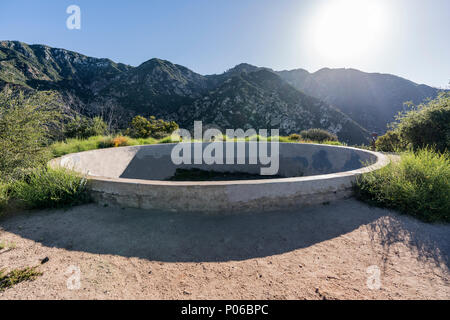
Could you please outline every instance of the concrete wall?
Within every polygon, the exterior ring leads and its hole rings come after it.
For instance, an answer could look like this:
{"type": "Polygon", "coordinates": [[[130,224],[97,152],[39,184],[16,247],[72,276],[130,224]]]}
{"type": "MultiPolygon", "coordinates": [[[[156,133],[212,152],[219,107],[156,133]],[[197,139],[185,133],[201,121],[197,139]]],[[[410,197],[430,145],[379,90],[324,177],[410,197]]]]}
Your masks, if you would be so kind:
{"type": "MultiPolygon", "coordinates": [[[[94,198],[100,203],[116,204],[120,206],[181,211],[223,212],[253,210],[267,210],[325,202],[350,196],[352,183],[359,174],[380,168],[390,161],[382,154],[354,148],[309,144],[280,143],[280,174],[290,178],[255,180],[199,182],[160,181],[173,175],[176,167],[170,159],[170,153],[175,144],[169,144],[103,149],[67,155],[52,161],[52,165],[69,167],[88,175],[94,198]],[[373,163],[366,167],[361,164],[373,163]],[[304,176],[298,177],[299,172],[304,176]]],[[[215,165],[211,168],[220,171],[242,171],[256,173],[262,165],[215,165]]],[[[181,165],[185,167],[200,167],[205,170],[212,167],[205,165],[181,165]]]]}

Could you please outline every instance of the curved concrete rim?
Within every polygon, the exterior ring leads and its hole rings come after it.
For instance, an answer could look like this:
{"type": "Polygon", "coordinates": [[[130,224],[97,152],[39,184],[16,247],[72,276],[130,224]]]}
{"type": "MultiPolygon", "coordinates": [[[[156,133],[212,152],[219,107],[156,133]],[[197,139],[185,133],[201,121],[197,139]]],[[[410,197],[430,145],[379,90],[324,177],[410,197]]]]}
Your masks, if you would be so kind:
{"type": "MultiPolygon", "coordinates": [[[[86,176],[89,181],[96,201],[102,204],[111,203],[126,207],[136,207],[146,209],[161,209],[175,211],[207,211],[261,209],[277,209],[288,206],[323,203],[351,196],[353,183],[359,175],[382,168],[390,162],[389,158],[381,153],[352,147],[317,144],[309,144],[322,147],[351,149],[366,152],[376,157],[376,162],[368,166],[354,170],[300,177],[294,177],[251,180],[205,181],[173,181],[134,179],[115,177],[109,177],[87,174],[86,176]],[[219,196],[222,192],[223,196],[219,196]]],[[[52,160],[49,165],[56,166],[61,166],[60,160],[65,157],[95,151],[94,150],[66,155],[52,160]]],[[[113,148],[133,148],[142,146],[113,148]]],[[[167,145],[176,145],[175,142],[167,145]]]]}
{"type": "MultiPolygon", "coordinates": [[[[334,173],[301,177],[294,177],[273,179],[241,180],[211,181],[174,181],[154,180],[118,178],[86,174],[87,179],[113,182],[115,181],[125,183],[138,183],[147,185],[176,186],[195,186],[226,185],[239,185],[276,183],[285,182],[293,182],[308,181],[328,179],[332,179],[336,177],[351,176],[357,175],[379,169],[387,165],[390,161],[388,157],[381,153],[352,147],[317,144],[309,144],[311,145],[324,146],[336,148],[341,148],[359,150],[375,155],[377,157],[377,161],[373,164],[359,169],[334,173]]],[[[92,151],[94,150],[85,151],[66,155],[67,156],[92,151]]],[[[123,147],[118,147],[114,149],[123,148],[130,148],[130,146],[123,147]]],[[[131,147],[148,146],[150,145],[138,145],[131,147]]],[[[176,145],[176,143],[169,143],[165,145],[176,145]]],[[[51,160],[61,159],[62,157],[51,160]]]]}

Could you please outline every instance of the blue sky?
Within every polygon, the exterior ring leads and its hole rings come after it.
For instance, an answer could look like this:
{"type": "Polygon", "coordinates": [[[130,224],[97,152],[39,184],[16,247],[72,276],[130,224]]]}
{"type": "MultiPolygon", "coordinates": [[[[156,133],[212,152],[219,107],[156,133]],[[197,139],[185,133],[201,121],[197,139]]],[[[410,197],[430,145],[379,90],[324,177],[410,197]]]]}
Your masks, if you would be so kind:
{"type": "Polygon", "coordinates": [[[339,67],[354,68],[369,72],[378,72],[395,74],[416,82],[446,88],[450,80],[450,0],[357,0],[361,3],[376,6],[377,16],[367,17],[363,7],[353,10],[353,5],[344,4],[347,0],[178,0],[116,1],[90,0],[42,0],[38,1],[10,0],[0,0],[0,40],[18,40],[31,44],[39,43],[76,51],[90,56],[103,57],[135,66],[153,57],[165,59],[188,67],[202,74],[221,73],[239,63],[245,62],[278,70],[300,68],[313,72],[323,67],[339,67]],[[81,8],[81,30],[69,30],[66,26],[66,8],[73,3],[81,8]],[[363,26],[373,28],[367,32],[362,26],[368,18],[373,18],[375,26],[363,26]]]}

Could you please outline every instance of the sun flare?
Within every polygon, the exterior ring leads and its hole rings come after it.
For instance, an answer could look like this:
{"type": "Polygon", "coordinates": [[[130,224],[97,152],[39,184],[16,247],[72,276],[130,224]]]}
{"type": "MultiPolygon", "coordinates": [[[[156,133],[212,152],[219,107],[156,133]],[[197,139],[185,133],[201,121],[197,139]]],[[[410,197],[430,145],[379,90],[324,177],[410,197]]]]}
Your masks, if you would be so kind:
{"type": "Polygon", "coordinates": [[[313,21],[313,30],[312,34],[316,50],[323,58],[331,58],[338,61],[354,58],[363,55],[369,55],[371,51],[382,45],[383,36],[386,30],[386,12],[379,1],[361,0],[334,0],[328,2],[319,9],[317,15],[313,21]]]}

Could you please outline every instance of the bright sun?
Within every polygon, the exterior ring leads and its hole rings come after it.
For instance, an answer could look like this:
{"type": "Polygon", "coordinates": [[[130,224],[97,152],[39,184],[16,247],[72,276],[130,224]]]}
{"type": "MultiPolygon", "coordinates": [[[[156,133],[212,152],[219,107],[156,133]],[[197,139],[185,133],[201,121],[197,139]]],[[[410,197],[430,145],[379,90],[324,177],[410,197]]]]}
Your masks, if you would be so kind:
{"type": "Polygon", "coordinates": [[[386,13],[379,1],[357,0],[331,0],[318,10],[318,14],[313,21],[313,31],[310,35],[314,37],[313,40],[317,51],[323,58],[332,59],[340,62],[365,55],[369,55],[377,46],[382,45],[383,36],[386,29],[386,13]]]}

